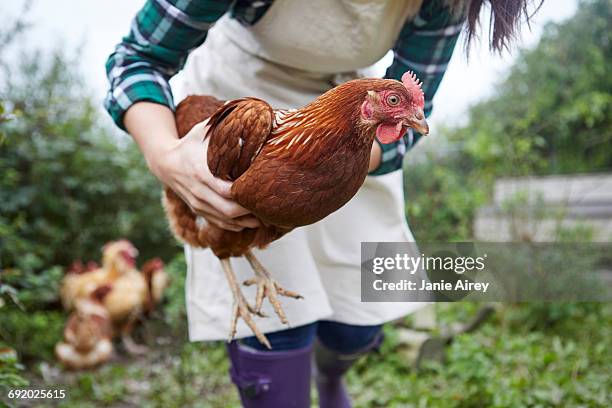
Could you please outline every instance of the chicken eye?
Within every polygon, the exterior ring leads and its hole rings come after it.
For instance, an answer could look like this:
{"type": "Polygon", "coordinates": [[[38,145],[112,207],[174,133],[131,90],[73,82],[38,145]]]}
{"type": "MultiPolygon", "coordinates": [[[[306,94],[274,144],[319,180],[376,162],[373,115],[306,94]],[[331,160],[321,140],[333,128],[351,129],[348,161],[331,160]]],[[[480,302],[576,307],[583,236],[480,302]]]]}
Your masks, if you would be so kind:
{"type": "Polygon", "coordinates": [[[400,99],[398,95],[394,94],[392,94],[387,97],[387,103],[390,105],[394,106],[399,104],[400,103],[400,99]]]}

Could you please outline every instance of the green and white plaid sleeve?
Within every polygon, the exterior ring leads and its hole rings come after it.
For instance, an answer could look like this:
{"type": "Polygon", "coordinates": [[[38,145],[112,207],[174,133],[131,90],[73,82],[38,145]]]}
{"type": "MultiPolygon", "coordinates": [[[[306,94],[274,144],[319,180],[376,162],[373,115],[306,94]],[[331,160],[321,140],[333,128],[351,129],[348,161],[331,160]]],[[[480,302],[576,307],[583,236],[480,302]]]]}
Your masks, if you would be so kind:
{"type": "Polygon", "coordinates": [[[138,101],[149,101],[165,105],[173,109],[173,100],[168,80],[183,67],[189,52],[204,42],[208,30],[230,7],[232,2],[220,0],[148,0],[134,19],[129,33],[117,46],[115,50],[109,57],[106,64],[106,70],[110,86],[105,102],[105,107],[117,125],[124,130],[123,117],[128,108],[138,101]]]}
{"type": "MultiPolygon", "coordinates": [[[[413,71],[423,83],[422,87],[425,95],[425,114],[427,118],[432,112],[432,100],[446,71],[458,38],[463,26],[464,18],[460,16],[454,17],[444,5],[443,0],[426,0],[423,5],[418,15],[404,26],[394,47],[394,59],[392,64],[387,70],[385,77],[400,80],[403,73],[409,70],[413,71]]],[[[382,145],[382,161],[380,167],[370,174],[375,175],[385,174],[401,168],[404,154],[420,139],[421,135],[411,130],[397,143],[382,145]]]]}

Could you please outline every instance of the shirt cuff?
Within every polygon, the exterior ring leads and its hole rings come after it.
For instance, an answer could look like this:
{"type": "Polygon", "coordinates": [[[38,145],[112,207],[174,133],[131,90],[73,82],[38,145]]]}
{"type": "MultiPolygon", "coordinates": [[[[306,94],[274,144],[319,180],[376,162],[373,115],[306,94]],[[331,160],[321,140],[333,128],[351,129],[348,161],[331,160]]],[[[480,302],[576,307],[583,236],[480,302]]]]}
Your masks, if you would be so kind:
{"type": "Polygon", "coordinates": [[[111,116],[116,125],[126,131],[123,121],[126,112],[135,102],[146,101],[161,104],[174,110],[174,102],[169,88],[161,84],[158,78],[144,78],[140,75],[150,76],[150,74],[138,74],[125,79],[115,87],[112,88],[107,95],[104,105],[111,116]]]}

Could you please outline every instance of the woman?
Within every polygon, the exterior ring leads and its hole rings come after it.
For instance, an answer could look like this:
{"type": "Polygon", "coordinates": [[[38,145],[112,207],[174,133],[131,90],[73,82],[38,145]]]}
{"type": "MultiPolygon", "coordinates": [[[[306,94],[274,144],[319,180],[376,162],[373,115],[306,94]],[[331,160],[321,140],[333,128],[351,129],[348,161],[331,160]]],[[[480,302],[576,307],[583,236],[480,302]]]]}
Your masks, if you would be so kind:
{"type": "MultiPolygon", "coordinates": [[[[182,68],[189,54],[177,92],[183,97],[189,94],[211,94],[223,100],[255,95],[277,108],[301,107],[336,84],[359,75],[358,71],[375,63],[391,49],[396,56],[385,77],[399,79],[404,72],[412,69],[423,82],[426,116],[431,112],[431,102],[442,78],[466,18],[471,39],[483,0],[339,0],[274,0],[207,1],[203,0],[149,0],[135,18],[130,31],[107,61],[107,71],[111,86],[105,105],[118,125],[129,132],[139,145],[152,172],[185,199],[194,210],[213,223],[231,231],[257,226],[259,221],[231,200],[230,184],[212,177],[202,158],[201,127],[178,140],[172,108],[173,99],[168,80],[182,68]]],[[[294,231],[259,254],[260,259],[286,288],[298,288],[305,300],[282,302],[293,328],[283,327],[275,318],[257,322],[272,344],[272,351],[265,350],[252,336],[229,345],[232,379],[238,388],[244,407],[310,407],[311,354],[314,347],[316,379],[321,407],[350,407],[350,400],[340,379],[355,360],[381,342],[381,325],[419,309],[419,303],[361,303],[360,298],[360,242],[365,241],[415,241],[404,220],[401,164],[404,152],[420,138],[411,133],[394,145],[373,144],[369,176],[360,191],[347,205],[318,224],[294,231]]],[[[224,339],[228,331],[232,297],[225,288],[219,264],[208,250],[185,248],[188,264],[187,301],[191,341],[224,339]]],[[[492,46],[497,49],[504,48],[524,10],[526,0],[491,1],[494,20],[492,46]]],[[[249,274],[248,264],[234,263],[236,273],[245,279],[249,274]]],[[[245,325],[238,325],[238,338],[250,335],[245,325]]]]}

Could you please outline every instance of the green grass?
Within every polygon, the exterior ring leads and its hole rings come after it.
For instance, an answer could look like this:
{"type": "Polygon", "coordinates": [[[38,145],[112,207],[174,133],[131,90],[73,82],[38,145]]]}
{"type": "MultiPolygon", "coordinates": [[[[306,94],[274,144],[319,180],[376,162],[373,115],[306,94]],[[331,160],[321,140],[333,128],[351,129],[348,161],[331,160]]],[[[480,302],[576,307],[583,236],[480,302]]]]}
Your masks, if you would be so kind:
{"type": "Polygon", "coordinates": [[[180,350],[173,352],[171,350],[157,351],[142,359],[134,359],[108,364],[95,371],[69,375],[63,385],[67,390],[68,398],[58,406],[72,408],[104,406],[173,407],[190,407],[194,406],[213,407],[238,406],[237,396],[226,373],[228,367],[224,347],[220,344],[186,344],[180,350]]]}
{"type": "MultiPolygon", "coordinates": [[[[609,345],[612,334],[612,304],[574,303],[528,303],[517,305],[498,304],[495,314],[475,332],[457,336],[447,349],[445,363],[427,363],[418,372],[413,368],[405,346],[399,342],[399,325],[385,325],[386,340],[379,353],[372,353],[357,363],[347,376],[348,387],[358,407],[612,407],[612,378],[609,374],[612,361],[609,345]]],[[[173,280],[165,306],[136,333],[138,341],[148,344],[152,352],[142,357],[128,357],[120,349],[113,361],[95,370],[65,373],[52,357],[53,345],[61,335],[62,313],[54,309],[26,311],[4,307],[0,316],[0,341],[18,351],[26,372],[0,364],[0,374],[13,376],[20,373],[29,380],[31,388],[57,388],[67,390],[68,399],[59,402],[39,401],[29,406],[91,407],[98,406],[121,407],[239,407],[238,396],[228,376],[228,364],[223,343],[189,343],[187,339],[186,316],[184,302],[184,259],[181,255],[166,267],[173,280]]],[[[469,320],[482,305],[472,303],[436,304],[440,328],[469,320]]],[[[412,318],[407,316],[400,325],[411,325],[412,318]]],[[[317,402],[313,389],[313,404],[317,402]]]]}
{"type": "MultiPolygon", "coordinates": [[[[559,305],[520,305],[501,305],[491,319],[475,332],[458,336],[448,348],[446,362],[426,364],[419,372],[413,369],[398,343],[397,328],[391,325],[386,326],[386,340],[379,354],[370,355],[359,362],[346,378],[357,407],[608,407],[611,403],[612,380],[609,374],[612,361],[609,345],[612,328],[612,305],[575,304],[559,305]],[[526,317],[532,314],[539,317],[532,322],[526,317]],[[542,310],[550,310],[560,309],[544,316],[542,310]]],[[[123,357],[96,370],[65,374],[53,362],[30,365],[28,375],[34,388],[54,387],[66,389],[69,397],[59,407],[127,406],[152,407],[238,407],[238,398],[227,374],[228,364],[223,343],[187,343],[182,328],[176,333],[159,320],[147,325],[148,336],[172,343],[153,348],[149,356],[138,358],[123,357]],[[42,371],[46,371],[47,381],[42,380],[42,371]]],[[[439,321],[444,324],[467,320],[480,305],[466,303],[437,305],[439,321]]]]}
{"type": "MultiPolygon", "coordinates": [[[[525,316],[532,308],[541,309],[543,305],[502,306],[494,318],[475,333],[459,335],[448,349],[447,360],[444,364],[430,364],[416,373],[394,352],[393,329],[389,328],[390,335],[382,355],[371,355],[349,374],[349,384],[357,406],[370,407],[559,407],[609,407],[612,403],[612,377],[608,374],[612,361],[609,345],[612,332],[612,305],[587,305],[566,304],[566,315],[553,321],[541,320],[542,328],[525,325],[525,316]]],[[[441,315],[450,322],[472,311],[474,304],[447,304],[438,306],[441,315]]],[[[562,305],[547,305],[553,309],[562,305]]]]}

